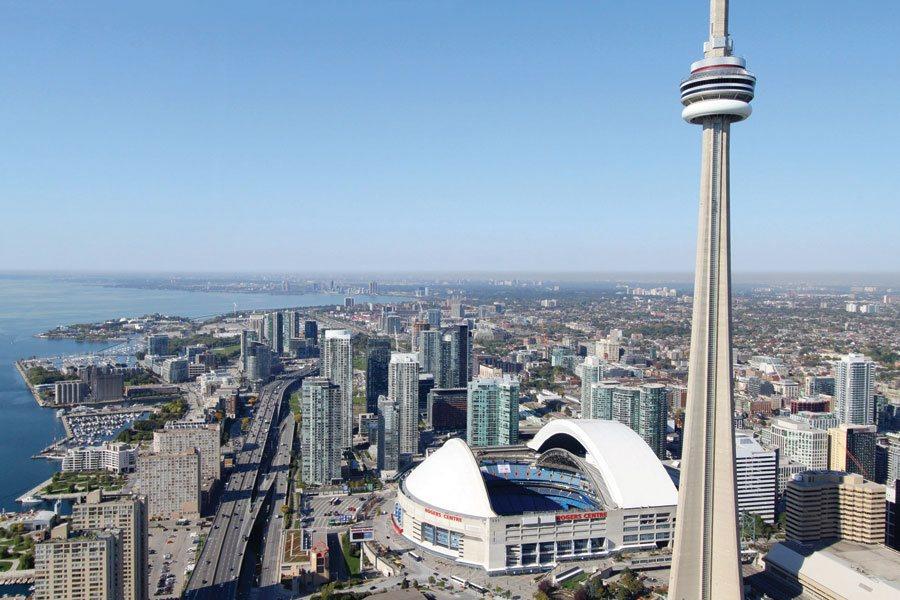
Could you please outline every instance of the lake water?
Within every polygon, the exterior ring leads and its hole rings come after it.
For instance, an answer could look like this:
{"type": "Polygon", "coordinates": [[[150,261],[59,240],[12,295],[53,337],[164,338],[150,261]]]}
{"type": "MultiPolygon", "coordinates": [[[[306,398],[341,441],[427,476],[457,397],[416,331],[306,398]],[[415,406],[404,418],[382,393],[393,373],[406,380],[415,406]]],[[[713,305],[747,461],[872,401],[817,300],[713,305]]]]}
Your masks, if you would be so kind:
{"type": "MultiPolygon", "coordinates": [[[[17,497],[52,474],[59,467],[56,461],[32,460],[32,456],[63,435],[63,428],[54,411],[38,407],[14,366],[16,359],[32,356],[53,356],[77,353],[108,347],[107,343],[91,344],[65,340],[44,340],[33,336],[58,325],[100,321],[110,318],[137,316],[155,312],[188,317],[208,316],[230,312],[236,303],[238,310],[331,305],[341,303],[342,296],[312,294],[286,295],[209,293],[103,287],[41,277],[0,275],[0,437],[0,509],[15,510],[19,508],[15,501],[17,497]]],[[[397,297],[357,296],[357,301],[394,302],[397,297]]]]}

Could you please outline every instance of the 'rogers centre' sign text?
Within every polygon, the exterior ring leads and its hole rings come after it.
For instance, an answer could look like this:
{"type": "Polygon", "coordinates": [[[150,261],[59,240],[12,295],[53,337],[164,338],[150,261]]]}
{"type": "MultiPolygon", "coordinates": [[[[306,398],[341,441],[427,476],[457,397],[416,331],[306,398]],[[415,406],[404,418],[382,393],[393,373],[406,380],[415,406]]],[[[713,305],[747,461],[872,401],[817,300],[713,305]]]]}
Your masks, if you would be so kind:
{"type": "Polygon", "coordinates": [[[607,517],[607,512],[599,512],[573,513],[560,514],[556,515],[556,522],[601,519],[607,517]]]}
{"type": "Polygon", "coordinates": [[[428,514],[446,519],[452,521],[461,522],[462,518],[458,516],[433,510],[434,509],[424,508],[425,512],[428,514]]]}

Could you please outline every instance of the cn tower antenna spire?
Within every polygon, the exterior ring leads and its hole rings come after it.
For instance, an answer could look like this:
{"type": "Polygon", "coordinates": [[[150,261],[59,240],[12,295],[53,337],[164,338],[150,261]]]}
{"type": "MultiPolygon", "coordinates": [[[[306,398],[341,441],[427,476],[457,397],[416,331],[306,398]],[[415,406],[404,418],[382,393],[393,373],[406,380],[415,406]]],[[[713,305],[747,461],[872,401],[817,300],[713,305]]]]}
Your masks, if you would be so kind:
{"type": "Polygon", "coordinates": [[[742,600],[743,591],[739,554],[735,468],[733,383],[731,335],[730,202],[730,126],[750,116],[756,78],[746,70],[744,59],[732,55],[732,45],[728,30],[728,0],[710,0],[710,37],[704,44],[704,58],[691,65],[691,73],[681,84],[682,117],[689,123],[702,126],[700,194],[688,388],[682,444],[682,461],[669,593],[669,600],[742,600]]]}

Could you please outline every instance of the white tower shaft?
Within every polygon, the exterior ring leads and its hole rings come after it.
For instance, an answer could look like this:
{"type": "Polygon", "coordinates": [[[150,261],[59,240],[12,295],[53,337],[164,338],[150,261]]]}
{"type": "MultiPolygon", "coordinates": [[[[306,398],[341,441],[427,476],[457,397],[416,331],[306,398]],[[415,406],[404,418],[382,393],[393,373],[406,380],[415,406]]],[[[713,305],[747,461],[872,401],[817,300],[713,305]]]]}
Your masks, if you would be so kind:
{"type": "Polygon", "coordinates": [[[730,124],[749,115],[749,104],[755,79],[730,59],[731,45],[727,30],[728,0],[711,0],[710,37],[704,48],[705,60],[695,64],[693,75],[682,85],[684,105],[704,106],[702,110],[686,111],[686,119],[703,126],[700,199],[688,391],[676,527],[669,596],[673,600],[739,600],[744,597],[740,567],[736,488],[732,385],[729,159],[730,124]],[[695,87],[700,77],[713,82],[720,72],[739,69],[748,82],[749,91],[720,88],[713,92],[695,87]],[[730,104],[723,103],[722,98],[733,100],[730,104]]]}

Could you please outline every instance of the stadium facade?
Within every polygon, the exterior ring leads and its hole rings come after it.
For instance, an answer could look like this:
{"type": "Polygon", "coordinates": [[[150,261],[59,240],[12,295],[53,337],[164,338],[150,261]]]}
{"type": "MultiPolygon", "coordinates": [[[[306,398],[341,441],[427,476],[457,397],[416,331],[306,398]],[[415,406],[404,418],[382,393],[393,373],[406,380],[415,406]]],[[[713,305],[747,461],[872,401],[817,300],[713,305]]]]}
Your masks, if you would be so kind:
{"type": "Polygon", "coordinates": [[[544,426],[527,445],[471,448],[461,439],[451,439],[402,479],[392,519],[395,530],[421,549],[494,574],[503,574],[544,570],[562,562],[602,557],[626,550],[653,549],[671,545],[678,492],[659,459],[641,437],[625,425],[614,421],[557,419],[544,426]]]}

